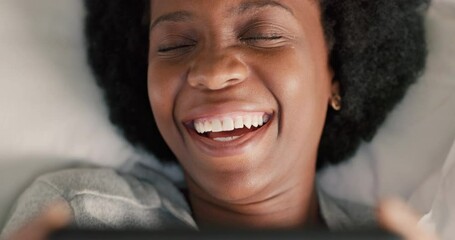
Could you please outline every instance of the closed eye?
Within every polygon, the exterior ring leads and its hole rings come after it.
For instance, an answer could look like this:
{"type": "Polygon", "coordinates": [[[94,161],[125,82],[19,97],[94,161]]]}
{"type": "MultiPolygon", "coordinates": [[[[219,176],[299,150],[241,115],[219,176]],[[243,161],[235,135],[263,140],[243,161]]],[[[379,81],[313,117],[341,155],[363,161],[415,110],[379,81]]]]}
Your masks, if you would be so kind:
{"type": "Polygon", "coordinates": [[[158,54],[165,56],[173,55],[173,56],[177,54],[179,55],[185,53],[190,50],[195,46],[197,45],[197,41],[185,35],[181,34],[174,34],[164,37],[162,41],[158,43],[156,50],[158,54]]]}
{"type": "Polygon", "coordinates": [[[159,53],[164,53],[173,51],[178,50],[182,50],[187,48],[192,47],[195,45],[193,44],[185,44],[181,45],[174,45],[162,47],[161,46],[158,50],[159,53]]]}
{"type": "Polygon", "coordinates": [[[266,48],[273,48],[278,46],[285,42],[287,34],[286,35],[287,30],[279,25],[272,23],[268,21],[258,20],[254,19],[254,20],[239,31],[239,41],[245,44],[249,45],[253,47],[266,48]]]}
{"type": "Polygon", "coordinates": [[[267,49],[268,48],[274,48],[282,46],[286,41],[285,37],[281,35],[271,34],[273,35],[256,35],[244,37],[241,37],[240,40],[243,43],[249,46],[254,47],[267,49]]]}
{"type": "Polygon", "coordinates": [[[270,36],[257,36],[247,37],[243,37],[239,40],[244,41],[259,41],[263,40],[265,41],[278,40],[283,38],[282,36],[274,35],[270,36]]]}

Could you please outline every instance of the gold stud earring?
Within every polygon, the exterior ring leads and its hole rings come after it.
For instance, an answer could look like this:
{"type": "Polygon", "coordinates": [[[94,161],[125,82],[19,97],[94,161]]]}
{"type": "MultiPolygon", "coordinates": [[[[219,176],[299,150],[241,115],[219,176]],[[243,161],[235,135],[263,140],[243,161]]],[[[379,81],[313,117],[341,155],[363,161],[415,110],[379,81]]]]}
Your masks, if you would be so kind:
{"type": "Polygon", "coordinates": [[[334,93],[331,98],[331,104],[332,108],[336,111],[340,111],[342,107],[342,106],[341,102],[342,100],[341,96],[337,93],[334,93]]]}

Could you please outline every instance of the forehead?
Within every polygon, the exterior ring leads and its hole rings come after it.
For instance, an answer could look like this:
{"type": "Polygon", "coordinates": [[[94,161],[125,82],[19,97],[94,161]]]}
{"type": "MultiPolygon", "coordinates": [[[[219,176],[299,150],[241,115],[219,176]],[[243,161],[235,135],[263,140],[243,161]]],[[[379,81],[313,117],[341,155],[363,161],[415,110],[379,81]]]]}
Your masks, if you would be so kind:
{"type": "Polygon", "coordinates": [[[275,9],[285,10],[291,13],[297,12],[301,13],[309,10],[319,3],[319,0],[226,0],[164,0],[151,0],[151,7],[152,19],[155,19],[164,14],[168,14],[174,12],[178,12],[185,13],[185,15],[213,15],[221,17],[229,17],[243,13],[258,11],[264,9],[270,8],[275,9]]]}

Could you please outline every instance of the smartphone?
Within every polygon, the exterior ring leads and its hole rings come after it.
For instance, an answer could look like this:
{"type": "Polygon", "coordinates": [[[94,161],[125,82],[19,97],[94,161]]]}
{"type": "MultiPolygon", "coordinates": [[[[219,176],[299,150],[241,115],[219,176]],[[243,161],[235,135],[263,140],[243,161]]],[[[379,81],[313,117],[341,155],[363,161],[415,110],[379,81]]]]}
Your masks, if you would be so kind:
{"type": "Polygon", "coordinates": [[[49,239],[54,240],[77,240],[82,239],[86,240],[99,239],[124,240],[152,240],[156,239],[173,240],[193,239],[208,240],[214,239],[219,240],[226,240],[230,239],[247,240],[263,239],[267,240],[271,239],[290,240],[303,240],[307,239],[312,240],[358,240],[362,239],[375,240],[395,240],[402,239],[397,236],[387,232],[378,230],[366,231],[338,232],[332,232],[325,230],[285,230],[275,231],[273,230],[259,231],[225,230],[195,231],[170,230],[162,231],[94,231],[72,230],[65,230],[54,233],[49,239]]]}

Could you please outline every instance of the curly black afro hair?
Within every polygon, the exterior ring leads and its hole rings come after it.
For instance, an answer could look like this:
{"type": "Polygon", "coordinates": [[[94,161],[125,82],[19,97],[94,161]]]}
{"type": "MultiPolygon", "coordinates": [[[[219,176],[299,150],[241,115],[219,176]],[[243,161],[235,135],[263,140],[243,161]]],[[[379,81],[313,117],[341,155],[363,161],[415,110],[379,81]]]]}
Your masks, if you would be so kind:
{"type": "MultiPolygon", "coordinates": [[[[343,161],[354,153],[362,141],[370,141],[387,115],[402,98],[410,85],[416,81],[425,66],[426,50],[424,27],[424,13],[430,0],[321,0],[322,19],[328,43],[331,47],[330,62],[335,74],[335,79],[340,83],[343,109],[338,112],[329,110],[319,149],[318,168],[343,161]]],[[[95,74],[98,83],[105,92],[105,96],[110,109],[110,120],[118,126],[129,141],[151,152],[164,162],[174,161],[175,157],[161,137],[154,120],[147,94],[148,31],[147,0],[139,1],[135,4],[124,0],[85,0],[87,10],[86,29],[89,62],[95,74]]]]}

